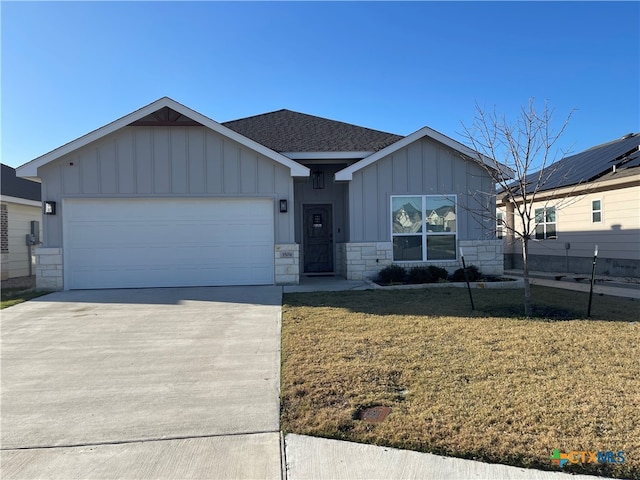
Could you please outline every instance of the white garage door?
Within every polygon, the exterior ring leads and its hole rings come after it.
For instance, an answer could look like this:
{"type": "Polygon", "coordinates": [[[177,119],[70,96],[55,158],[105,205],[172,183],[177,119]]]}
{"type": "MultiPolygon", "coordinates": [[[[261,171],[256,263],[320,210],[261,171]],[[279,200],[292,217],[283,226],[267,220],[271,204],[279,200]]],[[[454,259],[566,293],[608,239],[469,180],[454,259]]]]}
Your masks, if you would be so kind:
{"type": "Polygon", "coordinates": [[[256,285],[274,283],[274,242],[273,201],[269,199],[105,199],[96,200],[74,199],[65,201],[63,206],[65,289],[74,289],[183,286],[256,285]]]}

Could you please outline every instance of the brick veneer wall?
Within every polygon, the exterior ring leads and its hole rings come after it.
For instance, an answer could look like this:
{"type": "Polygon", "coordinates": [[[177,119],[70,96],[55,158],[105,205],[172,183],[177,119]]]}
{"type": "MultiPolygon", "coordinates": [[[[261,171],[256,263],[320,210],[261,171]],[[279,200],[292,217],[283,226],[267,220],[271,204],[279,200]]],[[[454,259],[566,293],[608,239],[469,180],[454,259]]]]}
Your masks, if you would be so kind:
{"type": "Polygon", "coordinates": [[[1,253],[9,253],[8,230],[8,212],[6,204],[0,204],[0,249],[1,253]]]}

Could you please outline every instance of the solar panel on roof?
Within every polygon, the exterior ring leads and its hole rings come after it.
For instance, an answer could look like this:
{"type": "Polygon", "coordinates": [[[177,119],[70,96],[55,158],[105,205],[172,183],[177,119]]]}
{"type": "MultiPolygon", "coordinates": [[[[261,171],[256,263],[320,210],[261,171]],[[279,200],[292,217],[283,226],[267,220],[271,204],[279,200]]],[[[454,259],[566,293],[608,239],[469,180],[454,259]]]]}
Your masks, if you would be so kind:
{"type": "Polygon", "coordinates": [[[634,159],[633,157],[629,162],[624,163],[621,167],[624,168],[630,168],[640,166],[640,155],[636,155],[634,159]]]}
{"type": "MultiPolygon", "coordinates": [[[[542,171],[531,174],[531,178],[542,178],[544,183],[541,189],[546,190],[577,184],[597,178],[611,169],[611,162],[620,162],[621,158],[637,149],[640,144],[640,134],[636,134],[599,146],[593,147],[585,151],[562,159],[542,171]]],[[[531,189],[536,187],[535,181],[531,189]]],[[[633,162],[637,161],[634,156],[633,162]]]]}

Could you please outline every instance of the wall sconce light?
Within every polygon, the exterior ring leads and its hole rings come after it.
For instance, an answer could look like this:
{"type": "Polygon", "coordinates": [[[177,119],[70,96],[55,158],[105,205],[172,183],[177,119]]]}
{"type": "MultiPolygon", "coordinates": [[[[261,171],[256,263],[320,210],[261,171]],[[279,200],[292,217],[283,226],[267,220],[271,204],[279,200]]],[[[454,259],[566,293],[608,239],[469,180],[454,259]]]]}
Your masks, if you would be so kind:
{"type": "Polygon", "coordinates": [[[279,202],[279,211],[282,213],[287,213],[288,210],[287,199],[281,199],[279,202]]]}
{"type": "Polygon", "coordinates": [[[46,215],[55,215],[56,213],[56,202],[50,201],[45,201],[43,204],[43,213],[46,215]]]}
{"type": "Polygon", "coordinates": [[[316,171],[312,173],[312,177],[313,189],[323,189],[325,188],[324,181],[324,172],[320,171],[316,171]]]}

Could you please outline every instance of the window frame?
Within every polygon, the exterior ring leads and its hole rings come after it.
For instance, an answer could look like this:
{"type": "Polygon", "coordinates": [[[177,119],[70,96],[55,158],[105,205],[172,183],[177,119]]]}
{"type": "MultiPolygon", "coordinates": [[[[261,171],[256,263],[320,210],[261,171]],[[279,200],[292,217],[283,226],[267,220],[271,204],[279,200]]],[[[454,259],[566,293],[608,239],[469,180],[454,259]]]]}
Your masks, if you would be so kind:
{"type": "Polygon", "coordinates": [[[558,230],[557,225],[558,221],[557,214],[557,209],[555,205],[553,206],[546,206],[539,208],[534,208],[534,215],[535,227],[534,232],[535,240],[556,240],[558,237],[558,230]],[[554,222],[547,221],[547,214],[549,210],[553,210],[554,216],[554,222]],[[554,235],[549,237],[547,230],[548,225],[554,225],[554,235]],[[542,238],[538,238],[538,229],[539,225],[543,227],[543,234],[542,238]],[[540,222],[537,221],[538,215],[538,211],[542,210],[542,221],[540,222]]]}
{"type": "Polygon", "coordinates": [[[400,195],[390,195],[389,200],[390,209],[388,219],[390,226],[390,234],[393,252],[394,237],[413,237],[420,236],[422,241],[421,252],[422,257],[418,260],[396,260],[394,255],[393,263],[408,263],[441,262],[448,262],[455,261],[459,259],[457,244],[458,246],[458,209],[457,194],[430,194],[426,195],[420,194],[402,194],[400,195]],[[393,203],[396,198],[421,198],[421,227],[419,232],[397,233],[393,231],[393,203]],[[440,232],[428,232],[427,227],[427,198],[442,198],[452,202],[455,214],[455,227],[454,231],[440,232]],[[454,247],[455,257],[447,259],[428,259],[428,238],[436,236],[454,236],[454,247]]]}
{"type": "Polygon", "coordinates": [[[599,224],[603,223],[603,203],[601,198],[599,198],[591,200],[591,223],[594,224],[599,224]],[[599,202],[599,209],[594,209],[594,202],[599,202]],[[599,220],[597,221],[594,220],[594,216],[596,213],[599,214],[599,220]]]}
{"type": "Polygon", "coordinates": [[[504,238],[505,222],[504,218],[506,213],[499,211],[497,212],[496,213],[496,238],[500,240],[504,238]]]}

